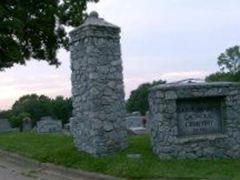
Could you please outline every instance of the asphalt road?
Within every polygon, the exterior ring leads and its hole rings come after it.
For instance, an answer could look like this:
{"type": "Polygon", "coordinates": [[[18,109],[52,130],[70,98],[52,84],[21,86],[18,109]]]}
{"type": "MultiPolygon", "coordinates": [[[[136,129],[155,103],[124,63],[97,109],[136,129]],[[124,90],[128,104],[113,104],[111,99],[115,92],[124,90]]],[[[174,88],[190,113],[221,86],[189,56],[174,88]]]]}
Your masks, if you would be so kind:
{"type": "Polygon", "coordinates": [[[19,155],[0,150],[0,180],[115,180],[116,178],[109,176],[104,175],[95,173],[87,172],[79,170],[69,169],[62,167],[49,164],[40,164],[37,162],[33,160],[26,158],[20,156],[22,155],[19,155]]]}
{"type": "Polygon", "coordinates": [[[62,177],[58,175],[50,174],[45,172],[45,170],[37,168],[38,167],[32,167],[28,165],[22,164],[17,164],[19,163],[9,161],[4,158],[0,156],[0,180],[73,180],[75,179],[64,177],[62,177]]]}

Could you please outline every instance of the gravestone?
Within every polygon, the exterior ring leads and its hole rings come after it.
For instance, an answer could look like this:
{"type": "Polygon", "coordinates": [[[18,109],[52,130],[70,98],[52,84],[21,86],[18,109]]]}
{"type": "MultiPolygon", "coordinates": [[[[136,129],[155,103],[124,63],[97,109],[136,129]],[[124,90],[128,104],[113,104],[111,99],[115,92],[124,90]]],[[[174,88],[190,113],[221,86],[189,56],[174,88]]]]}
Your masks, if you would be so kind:
{"type": "Polygon", "coordinates": [[[140,113],[141,112],[134,112],[132,113],[127,115],[126,119],[127,123],[127,127],[129,128],[142,127],[143,127],[142,121],[142,117],[140,113]]]}
{"type": "Polygon", "coordinates": [[[42,117],[40,121],[37,122],[37,132],[40,133],[46,133],[61,132],[62,130],[62,121],[58,120],[52,119],[52,117],[42,117]]]}
{"type": "Polygon", "coordinates": [[[92,12],[81,26],[71,32],[70,31],[71,41],[71,58],[72,80],[73,117],[71,124],[71,131],[73,134],[76,147],[81,150],[97,156],[106,155],[125,149],[127,146],[127,132],[125,118],[124,93],[120,42],[120,28],[101,19],[96,12],[92,12]]]}
{"type": "Polygon", "coordinates": [[[10,124],[8,120],[9,119],[0,119],[0,133],[7,132],[13,131],[12,130],[11,125],[10,124]]]}
{"type": "Polygon", "coordinates": [[[160,85],[152,88],[149,96],[151,124],[151,138],[153,151],[163,159],[176,158],[184,159],[187,158],[201,158],[224,157],[240,157],[240,84],[234,83],[220,82],[222,83],[201,83],[179,84],[160,85]]]}
{"type": "Polygon", "coordinates": [[[70,123],[66,123],[65,125],[64,123],[64,130],[69,131],[70,131],[70,123]]]}
{"type": "Polygon", "coordinates": [[[22,128],[23,133],[25,131],[31,131],[32,129],[32,122],[31,118],[27,117],[23,119],[22,128]]]}

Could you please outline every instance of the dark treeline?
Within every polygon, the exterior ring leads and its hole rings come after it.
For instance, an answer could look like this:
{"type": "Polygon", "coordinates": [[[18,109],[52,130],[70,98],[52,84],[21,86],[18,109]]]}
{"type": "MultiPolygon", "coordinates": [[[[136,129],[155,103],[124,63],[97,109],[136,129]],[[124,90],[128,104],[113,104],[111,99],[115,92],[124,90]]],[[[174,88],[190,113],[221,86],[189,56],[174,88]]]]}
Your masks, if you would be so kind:
{"type": "Polygon", "coordinates": [[[158,81],[154,81],[151,83],[145,83],[140,85],[137,89],[132,91],[129,98],[126,103],[126,108],[128,112],[132,112],[137,111],[141,113],[143,115],[147,114],[146,113],[149,109],[148,96],[150,88],[156,85],[163,84],[167,83],[165,82],[167,81],[160,80],[158,81]]]}
{"type": "Polygon", "coordinates": [[[48,97],[44,95],[39,96],[35,94],[31,94],[33,95],[25,95],[15,102],[11,109],[7,111],[4,111],[0,112],[0,118],[5,118],[9,119],[10,123],[11,123],[12,127],[20,127],[24,118],[29,117],[32,119],[33,125],[35,125],[37,121],[39,121],[41,117],[46,116],[50,116],[57,119],[62,120],[63,124],[68,123],[70,116],[71,118],[72,112],[72,105],[71,98],[65,98],[61,96],[59,96],[53,99],[48,97]]]}

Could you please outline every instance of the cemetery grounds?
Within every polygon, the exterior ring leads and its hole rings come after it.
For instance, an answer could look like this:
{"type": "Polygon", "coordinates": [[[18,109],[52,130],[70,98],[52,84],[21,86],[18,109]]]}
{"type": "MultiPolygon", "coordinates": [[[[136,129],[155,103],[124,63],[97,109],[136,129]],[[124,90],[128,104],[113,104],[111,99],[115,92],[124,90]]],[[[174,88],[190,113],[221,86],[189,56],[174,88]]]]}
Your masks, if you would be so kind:
{"type": "Polygon", "coordinates": [[[29,133],[5,133],[0,135],[0,148],[4,150],[10,151],[42,162],[46,162],[87,171],[100,173],[128,179],[174,179],[240,179],[240,159],[227,159],[189,160],[160,160],[157,156],[152,153],[149,136],[148,135],[138,136],[129,136],[129,147],[125,151],[106,157],[93,157],[83,152],[79,152],[74,146],[72,137],[60,133],[54,134],[45,134],[29,133]]]}

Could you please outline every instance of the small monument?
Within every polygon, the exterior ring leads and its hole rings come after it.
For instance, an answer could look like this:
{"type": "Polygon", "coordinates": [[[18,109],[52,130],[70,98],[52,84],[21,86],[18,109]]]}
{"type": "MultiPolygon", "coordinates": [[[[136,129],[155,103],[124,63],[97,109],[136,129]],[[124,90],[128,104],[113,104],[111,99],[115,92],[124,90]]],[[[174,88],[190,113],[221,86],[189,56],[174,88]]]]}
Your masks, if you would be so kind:
{"type": "Polygon", "coordinates": [[[70,33],[71,39],[71,54],[72,84],[73,116],[71,124],[71,132],[73,133],[75,144],[78,149],[89,153],[98,156],[111,154],[117,151],[121,151],[127,147],[127,133],[125,115],[124,94],[121,53],[120,46],[120,28],[101,19],[96,12],[92,12],[82,25],[70,33]]]}
{"type": "Polygon", "coordinates": [[[37,123],[37,132],[40,133],[46,133],[61,132],[62,130],[62,121],[58,120],[52,119],[52,117],[48,117],[48,116],[46,117],[42,117],[37,123]]]}
{"type": "Polygon", "coordinates": [[[127,126],[128,128],[143,127],[142,118],[141,114],[139,113],[141,112],[133,112],[130,114],[128,114],[126,118],[127,122],[127,126]]]}
{"type": "Polygon", "coordinates": [[[152,88],[149,96],[151,125],[151,139],[154,153],[155,153],[164,159],[173,158],[178,158],[182,159],[189,158],[203,158],[226,157],[240,157],[240,128],[239,124],[240,120],[240,84],[234,83],[221,82],[219,83],[194,83],[161,85],[152,88]]]}
{"type": "Polygon", "coordinates": [[[25,131],[31,131],[32,129],[32,122],[31,118],[27,117],[23,119],[22,128],[23,133],[25,131]]]}
{"type": "Polygon", "coordinates": [[[13,130],[11,127],[10,123],[9,123],[8,119],[0,119],[0,133],[7,132],[9,132],[13,130]]]}

